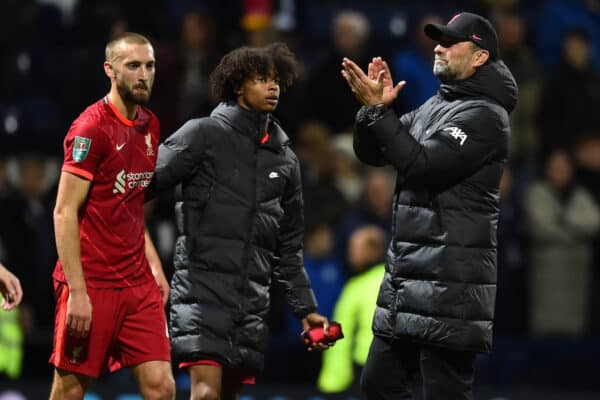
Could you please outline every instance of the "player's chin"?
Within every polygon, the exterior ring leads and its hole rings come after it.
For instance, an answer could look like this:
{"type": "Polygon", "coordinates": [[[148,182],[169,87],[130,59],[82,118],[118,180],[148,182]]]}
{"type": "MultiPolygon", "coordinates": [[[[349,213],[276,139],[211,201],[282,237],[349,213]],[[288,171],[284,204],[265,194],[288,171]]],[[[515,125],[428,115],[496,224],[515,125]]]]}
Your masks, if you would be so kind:
{"type": "Polygon", "coordinates": [[[274,112],[277,107],[277,102],[268,101],[270,102],[264,103],[266,104],[262,107],[262,111],[265,112],[274,112]]]}
{"type": "Polygon", "coordinates": [[[137,104],[143,105],[147,104],[150,100],[150,92],[146,92],[144,93],[137,93],[133,95],[134,102],[137,104]]]}

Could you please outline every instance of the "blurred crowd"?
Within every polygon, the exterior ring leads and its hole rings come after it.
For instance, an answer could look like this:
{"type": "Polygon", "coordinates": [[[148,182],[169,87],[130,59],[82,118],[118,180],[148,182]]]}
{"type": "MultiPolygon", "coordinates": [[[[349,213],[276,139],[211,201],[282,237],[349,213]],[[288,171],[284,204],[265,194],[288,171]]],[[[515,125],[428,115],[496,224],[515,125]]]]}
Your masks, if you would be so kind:
{"type": "MultiPolygon", "coordinates": [[[[136,31],[152,39],[157,57],[156,83],[150,106],[160,119],[164,139],[189,118],[207,115],[215,105],[209,90],[208,76],[222,55],[240,45],[262,45],[277,40],[286,42],[303,63],[301,79],[283,95],[276,115],[290,135],[294,149],[302,163],[305,206],[305,264],[323,314],[331,318],[339,296],[348,280],[368,270],[364,260],[356,263],[350,240],[354,232],[367,226],[389,236],[395,176],[387,169],[366,169],[353,155],[351,131],[358,105],[340,74],[342,57],[349,57],[364,67],[373,56],[382,56],[389,62],[394,78],[408,81],[395,106],[399,114],[412,110],[437,91],[439,83],[432,73],[434,43],[423,34],[424,23],[446,21],[458,11],[467,10],[487,16],[497,27],[501,56],[516,77],[520,92],[518,106],[511,116],[512,130],[511,154],[501,185],[502,204],[498,232],[498,287],[495,331],[497,337],[564,338],[571,341],[600,336],[600,297],[593,292],[600,284],[600,17],[600,0],[461,0],[452,2],[389,0],[368,1],[352,0],[127,0],[1,0],[0,9],[0,259],[21,278],[25,293],[19,316],[24,337],[22,377],[49,377],[54,298],[51,277],[56,259],[52,220],[55,189],[62,159],[62,140],[71,122],[87,106],[107,93],[110,84],[102,69],[105,42],[123,31],[136,31]]],[[[299,339],[300,324],[283,305],[282,292],[272,291],[271,342],[265,374],[265,380],[316,383],[321,361],[320,354],[305,354],[299,339]]],[[[167,273],[171,272],[174,236],[172,197],[166,196],[147,205],[148,224],[167,273]]],[[[367,256],[369,266],[381,264],[386,246],[378,246],[378,254],[367,256]]]]}

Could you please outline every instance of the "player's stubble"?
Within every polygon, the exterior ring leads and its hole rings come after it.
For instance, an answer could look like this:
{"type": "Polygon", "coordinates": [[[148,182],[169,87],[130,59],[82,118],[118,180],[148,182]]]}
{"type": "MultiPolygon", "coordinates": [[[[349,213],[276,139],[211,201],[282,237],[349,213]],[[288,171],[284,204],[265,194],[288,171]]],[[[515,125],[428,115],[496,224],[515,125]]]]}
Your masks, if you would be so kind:
{"type": "Polygon", "coordinates": [[[115,70],[115,77],[117,90],[119,94],[125,101],[130,102],[134,104],[143,105],[147,104],[150,100],[152,89],[152,82],[139,82],[135,84],[130,87],[123,79],[121,74],[115,70]],[[135,89],[143,89],[147,91],[145,92],[135,93],[135,89]]]}

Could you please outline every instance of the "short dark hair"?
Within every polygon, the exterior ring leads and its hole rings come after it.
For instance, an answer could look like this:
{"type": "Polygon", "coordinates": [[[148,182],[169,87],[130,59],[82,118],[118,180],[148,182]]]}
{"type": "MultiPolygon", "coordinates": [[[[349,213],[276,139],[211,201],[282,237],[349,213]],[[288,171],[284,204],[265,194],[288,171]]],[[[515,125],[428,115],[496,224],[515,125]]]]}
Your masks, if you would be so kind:
{"type": "Polygon", "coordinates": [[[105,50],[105,57],[106,61],[112,62],[116,60],[121,56],[116,48],[122,43],[129,44],[136,44],[143,45],[147,44],[151,46],[151,42],[144,36],[140,34],[132,32],[126,32],[119,35],[113,39],[106,45],[105,50]]]}
{"type": "Polygon", "coordinates": [[[211,74],[210,79],[213,96],[219,102],[235,101],[237,97],[237,91],[242,85],[245,79],[254,76],[268,76],[274,73],[279,80],[282,91],[291,86],[298,76],[299,67],[295,56],[285,44],[280,42],[276,42],[265,47],[250,47],[246,46],[235,49],[224,56],[211,74]]]}

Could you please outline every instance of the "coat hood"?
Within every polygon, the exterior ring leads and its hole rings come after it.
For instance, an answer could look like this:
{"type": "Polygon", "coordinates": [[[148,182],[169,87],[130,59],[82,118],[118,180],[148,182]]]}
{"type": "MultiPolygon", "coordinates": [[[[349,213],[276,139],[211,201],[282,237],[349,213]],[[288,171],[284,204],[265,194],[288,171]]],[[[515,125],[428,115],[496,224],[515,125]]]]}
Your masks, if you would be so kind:
{"type": "Polygon", "coordinates": [[[477,97],[481,96],[486,97],[501,105],[509,113],[515,108],[518,95],[518,90],[516,82],[511,72],[501,59],[496,61],[491,61],[480,68],[469,78],[448,83],[441,84],[440,89],[440,94],[445,98],[450,100],[467,96],[470,97],[477,97]]]}

